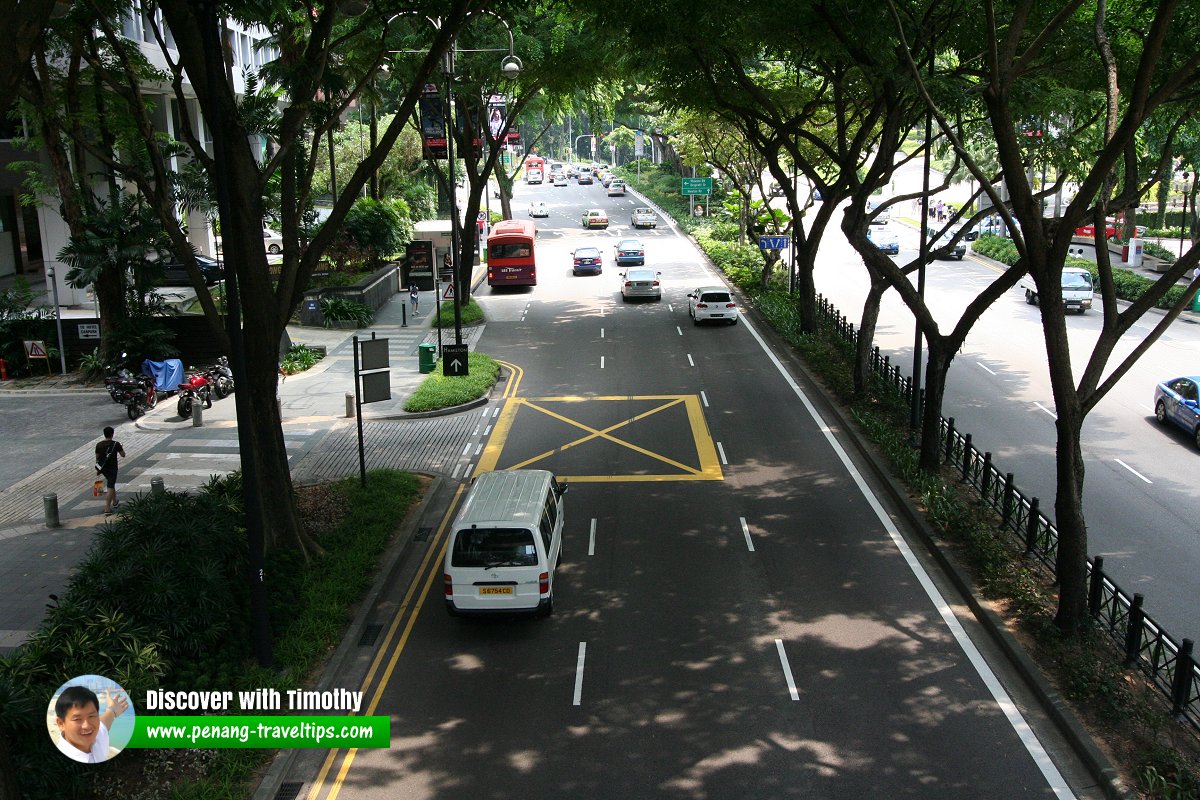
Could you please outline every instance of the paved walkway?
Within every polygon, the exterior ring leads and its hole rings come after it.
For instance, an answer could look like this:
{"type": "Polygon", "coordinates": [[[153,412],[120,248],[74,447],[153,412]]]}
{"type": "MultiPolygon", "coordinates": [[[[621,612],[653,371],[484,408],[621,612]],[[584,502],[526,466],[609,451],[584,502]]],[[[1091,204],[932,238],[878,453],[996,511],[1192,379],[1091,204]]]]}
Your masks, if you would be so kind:
{"type": "MultiPolygon", "coordinates": [[[[367,469],[386,467],[458,478],[469,473],[471,461],[486,428],[482,418],[492,410],[475,408],[433,417],[406,415],[401,407],[425,377],[418,370],[418,344],[438,342],[438,331],[429,326],[428,310],[404,326],[401,312],[408,295],[402,294],[380,310],[371,329],[356,331],[288,327],[293,342],[327,347],[327,355],[314,368],[281,381],[279,393],[285,441],[294,483],[305,484],[358,474],[358,427],[353,417],[347,417],[347,392],[353,396],[353,336],[386,338],[389,344],[392,399],[362,406],[367,469]]],[[[94,442],[53,459],[44,468],[0,492],[0,653],[9,652],[26,639],[43,618],[49,594],[62,594],[75,567],[89,549],[96,530],[104,523],[102,498],[92,497],[94,442]],[[54,529],[45,526],[44,497],[55,494],[62,526],[54,529]]],[[[215,475],[223,475],[240,468],[235,401],[231,396],[202,411],[202,427],[177,416],[174,398],[167,398],[139,421],[122,424],[116,433],[129,457],[121,460],[119,489],[122,496],[151,491],[151,480],[161,479],[168,490],[195,490],[215,475]]],[[[484,326],[463,328],[463,342],[474,350],[484,326]]],[[[421,307],[433,309],[432,292],[422,297],[421,307]]],[[[451,327],[441,333],[444,343],[455,342],[451,327]]],[[[44,384],[38,391],[64,391],[60,385],[44,384]]]]}

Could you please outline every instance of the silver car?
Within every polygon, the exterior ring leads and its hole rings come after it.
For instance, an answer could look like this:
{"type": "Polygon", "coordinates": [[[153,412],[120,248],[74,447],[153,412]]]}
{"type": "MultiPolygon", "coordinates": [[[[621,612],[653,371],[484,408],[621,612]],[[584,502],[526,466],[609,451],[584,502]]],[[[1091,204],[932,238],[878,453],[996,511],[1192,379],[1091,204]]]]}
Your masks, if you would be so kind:
{"type": "Polygon", "coordinates": [[[626,301],[634,299],[646,299],[661,300],[661,286],[659,278],[661,273],[645,268],[640,269],[631,269],[621,274],[622,284],[622,298],[626,301]]]}
{"type": "Polygon", "coordinates": [[[738,311],[736,303],[727,288],[720,286],[706,286],[697,288],[688,294],[689,305],[688,310],[694,324],[699,325],[702,321],[725,322],[736,326],[738,319],[738,311]]]}
{"type": "Polygon", "coordinates": [[[635,228],[649,227],[650,228],[656,228],[657,220],[656,216],[650,208],[646,207],[639,207],[634,209],[631,215],[631,226],[635,228]]]}

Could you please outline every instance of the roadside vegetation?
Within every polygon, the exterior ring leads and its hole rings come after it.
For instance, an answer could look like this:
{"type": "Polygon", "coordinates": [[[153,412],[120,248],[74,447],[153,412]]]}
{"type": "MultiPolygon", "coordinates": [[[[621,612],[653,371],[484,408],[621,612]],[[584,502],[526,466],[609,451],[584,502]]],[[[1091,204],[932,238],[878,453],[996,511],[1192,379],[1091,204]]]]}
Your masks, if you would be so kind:
{"type": "MultiPolygon", "coordinates": [[[[995,518],[950,475],[924,472],[908,434],[909,408],[886,382],[873,377],[865,394],[856,392],[852,375],[854,349],[823,321],[815,333],[804,333],[797,304],[780,278],[764,289],[761,283],[762,258],[756,247],[728,242],[720,220],[698,224],[684,216],[695,239],[714,264],[743,292],[750,304],[802,358],[885,457],[892,473],[906,485],[910,498],[944,542],[946,551],[969,566],[982,596],[1014,623],[1020,640],[1062,694],[1067,698],[1109,755],[1144,796],[1172,800],[1200,799],[1200,741],[1189,727],[1171,718],[1163,700],[1135,669],[1122,667],[1111,645],[1100,633],[1086,630],[1080,637],[1063,637],[1054,622],[1056,600],[1051,578],[1031,564],[1007,538],[995,536],[995,518]]],[[[997,237],[980,237],[976,250],[1003,262],[1012,243],[997,237]]],[[[628,183],[668,210],[675,204],[657,202],[662,179],[637,182],[635,173],[624,171],[628,183]]]]}
{"type": "Polygon", "coordinates": [[[309,533],[323,552],[307,561],[287,549],[270,550],[267,559],[269,606],[275,661],[271,668],[254,667],[249,638],[237,633],[251,629],[246,581],[247,557],[240,473],[213,480],[198,493],[150,493],[125,500],[116,520],[100,528],[93,548],[31,639],[10,656],[0,659],[0,694],[6,701],[0,732],[11,744],[10,765],[20,777],[21,797],[33,799],[55,797],[216,799],[242,800],[249,795],[254,774],[273,754],[262,750],[129,750],[100,768],[69,762],[47,742],[46,703],[66,677],[100,672],[118,683],[135,699],[150,689],[231,690],[306,688],[343,635],[352,611],[372,582],[382,555],[423,491],[420,479],[408,473],[376,469],[363,488],[357,476],[329,484],[296,487],[296,500],[309,533]]]}
{"type": "Polygon", "coordinates": [[[435,411],[461,405],[483,397],[492,389],[498,379],[500,368],[499,363],[487,355],[475,352],[468,352],[468,375],[461,377],[447,377],[442,374],[440,366],[435,367],[404,404],[404,411],[411,413],[435,411]]]}

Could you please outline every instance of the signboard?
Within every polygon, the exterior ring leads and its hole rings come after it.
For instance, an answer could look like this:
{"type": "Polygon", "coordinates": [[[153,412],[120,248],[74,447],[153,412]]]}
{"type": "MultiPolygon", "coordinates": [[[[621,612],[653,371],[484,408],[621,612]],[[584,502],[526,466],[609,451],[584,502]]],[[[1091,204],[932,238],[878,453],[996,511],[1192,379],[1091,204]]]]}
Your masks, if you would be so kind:
{"type": "Polygon", "coordinates": [[[377,339],[364,340],[360,342],[360,371],[366,371],[384,369],[390,367],[388,344],[388,339],[377,339]]]}
{"type": "Polygon", "coordinates": [[[402,280],[406,289],[411,283],[415,283],[420,291],[434,291],[434,276],[433,272],[434,256],[434,242],[430,240],[413,240],[406,245],[406,255],[402,280]]]}
{"type": "Polygon", "coordinates": [[[427,83],[418,101],[420,126],[421,126],[424,158],[442,160],[447,159],[447,138],[444,105],[436,84],[427,83]]]}
{"type": "Polygon", "coordinates": [[[507,141],[504,131],[506,120],[506,97],[502,94],[489,94],[487,104],[487,125],[490,138],[493,142],[499,142],[503,139],[507,141]]]}
{"type": "Polygon", "coordinates": [[[454,283],[452,282],[447,284],[445,291],[443,293],[443,299],[449,300],[454,299],[455,295],[454,288],[454,283]]]}
{"type": "Polygon", "coordinates": [[[442,355],[443,375],[447,377],[457,377],[468,376],[468,346],[464,344],[448,345],[442,347],[442,355]]]}
{"type": "Polygon", "coordinates": [[[33,341],[25,340],[24,345],[25,352],[27,359],[48,359],[49,357],[44,341],[36,340],[33,341]]]}
{"type": "Polygon", "coordinates": [[[710,195],[712,192],[712,177],[706,177],[704,178],[682,178],[681,194],[686,195],[710,195]]]}
{"type": "Polygon", "coordinates": [[[77,324],[77,334],[79,339],[100,339],[100,327],[98,323],[77,324]]]}
{"type": "Polygon", "coordinates": [[[762,236],[759,240],[759,246],[761,250],[779,250],[786,249],[790,244],[790,240],[788,236],[762,236]]]}
{"type": "Polygon", "coordinates": [[[644,132],[638,129],[635,133],[634,151],[635,157],[640,158],[644,155],[644,132]]]}

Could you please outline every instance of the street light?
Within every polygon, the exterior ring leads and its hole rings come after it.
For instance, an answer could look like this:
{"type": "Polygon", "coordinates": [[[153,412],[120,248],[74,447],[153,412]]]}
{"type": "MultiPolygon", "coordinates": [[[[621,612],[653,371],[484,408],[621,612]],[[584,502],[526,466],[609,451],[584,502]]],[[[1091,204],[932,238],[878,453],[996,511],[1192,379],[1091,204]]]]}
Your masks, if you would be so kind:
{"type": "Polygon", "coordinates": [[[1190,173],[1186,171],[1183,174],[1182,209],[1181,222],[1180,245],[1179,257],[1182,258],[1184,253],[1184,242],[1186,231],[1187,219],[1187,204],[1188,198],[1187,183],[1190,177],[1190,173]]]}

